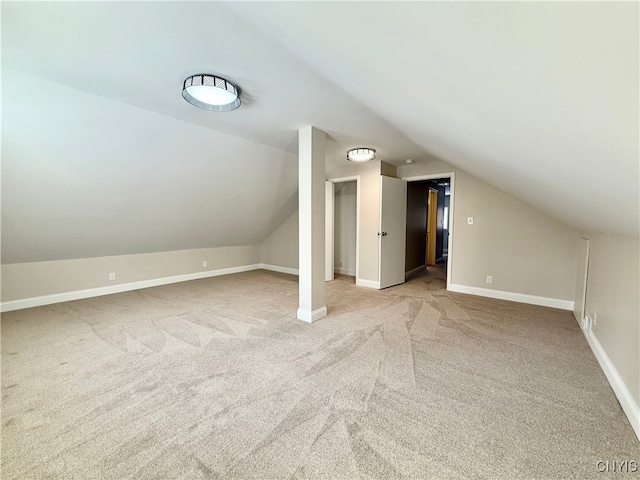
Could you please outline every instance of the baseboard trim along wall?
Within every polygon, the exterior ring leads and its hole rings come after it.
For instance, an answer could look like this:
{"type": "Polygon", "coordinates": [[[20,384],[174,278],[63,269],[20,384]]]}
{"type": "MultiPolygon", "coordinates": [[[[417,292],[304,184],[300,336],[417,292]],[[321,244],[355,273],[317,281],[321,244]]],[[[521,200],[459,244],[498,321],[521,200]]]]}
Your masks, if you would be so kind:
{"type": "Polygon", "coordinates": [[[447,290],[454,292],[469,294],[491,298],[511,301],[566,310],[572,311],[574,307],[574,302],[566,300],[550,298],[518,293],[496,290],[487,289],[456,284],[451,284],[447,290]]]}
{"type": "Polygon", "coordinates": [[[242,266],[226,268],[159,278],[88,289],[61,293],[4,302],[0,306],[0,311],[4,312],[47,305],[52,304],[83,299],[141,289],[181,282],[237,273],[260,269],[262,264],[254,264],[242,266]]]}
{"type": "MultiPolygon", "coordinates": [[[[169,284],[261,269],[294,275],[298,275],[298,269],[261,263],[234,267],[146,280],[81,290],[60,293],[11,301],[0,303],[0,312],[5,312],[100,296],[169,284]]],[[[573,302],[562,300],[515,293],[451,284],[449,290],[454,292],[470,294],[499,299],[569,310],[573,310],[573,302]]],[[[379,282],[360,278],[356,278],[356,285],[368,288],[379,289],[379,282]]]]}
{"type": "Polygon", "coordinates": [[[344,268],[338,267],[334,269],[335,273],[337,273],[350,276],[355,276],[356,274],[355,270],[353,270],[346,268],[344,268]]]}
{"type": "Polygon", "coordinates": [[[356,278],[356,285],[359,286],[376,289],[381,289],[379,288],[380,284],[379,281],[366,280],[361,278],[356,278]]]}
{"type": "Polygon", "coordinates": [[[405,280],[409,279],[409,278],[418,273],[422,272],[426,270],[426,266],[427,265],[423,264],[407,272],[405,272],[405,280]]]}
{"type": "Polygon", "coordinates": [[[583,330],[586,338],[599,364],[611,386],[639,441],[640,441],[640,407],[635,402],[631,394],[622,380],[613,364],[592,331],[583,330]]]}
{"type": "Polygon", "coordinates": [[[299,275],[299,270],[295,268],[278,266],[277,265],[265,264],[260,264],[260,268],[263,269],[277,272],[289,274],[294,275],[299,275]]]}
{"type": "Polygon", "coordinates": [[[311,311],[300,309],[297,310],[297,319],[310,323],[314,322],[326,316],[327,314],[327,310],[326,306],[321,307],[321,308],[311,311]]]}

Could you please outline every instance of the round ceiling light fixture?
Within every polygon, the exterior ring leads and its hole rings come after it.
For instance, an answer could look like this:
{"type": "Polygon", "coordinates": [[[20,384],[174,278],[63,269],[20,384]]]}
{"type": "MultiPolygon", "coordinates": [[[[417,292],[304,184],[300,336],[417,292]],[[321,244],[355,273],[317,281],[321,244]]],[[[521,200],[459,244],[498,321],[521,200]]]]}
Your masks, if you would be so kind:
{"type": "Polygon", "coordinates": [[[192,105],[206,110],[222,112],[236,110],[241,104],[238,87],[231,82],[219,76],[208,74],[196,74],[188,77],[184,80],[182,94],[183,98],[192,105]]]}
{"type": "Polygon", "coordinates": [[[366,162],[375,159],[375,154],[376,150],[371,148],[365,147],[360,147],[358,148],[352,149],[347,152],[347,160],[354,162],[366,162]]]}

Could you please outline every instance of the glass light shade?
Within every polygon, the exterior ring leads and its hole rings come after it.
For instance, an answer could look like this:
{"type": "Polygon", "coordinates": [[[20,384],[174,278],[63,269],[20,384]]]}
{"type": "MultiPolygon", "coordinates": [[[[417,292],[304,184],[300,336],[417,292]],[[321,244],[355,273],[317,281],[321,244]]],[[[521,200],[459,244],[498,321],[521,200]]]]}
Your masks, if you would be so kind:
{"type": "Polygon", "coordinates": [[[237,109],[241,103],[237,86],[225,79],[214,75],[204,74],[197,74],[189,77],[184,81],[182,95],[184,99],[193,105],[200,108],[212,111],[229,111],[237,109]]]}
{"type": "Polygon", "coordinates": [[[375,150],[370,148],[358,148],[347,151],[347,160],[354,162],[366,162],[375,159],[375,150]]]}
{"type": "Polygon", "coordinates": [[[204,86],[193,86],[186,89],[189,94],[196,99],[207,104],[220,106],[221,105],[225,105],[234,102],[237,96],[230,92],[216,87],[204,86]]]}

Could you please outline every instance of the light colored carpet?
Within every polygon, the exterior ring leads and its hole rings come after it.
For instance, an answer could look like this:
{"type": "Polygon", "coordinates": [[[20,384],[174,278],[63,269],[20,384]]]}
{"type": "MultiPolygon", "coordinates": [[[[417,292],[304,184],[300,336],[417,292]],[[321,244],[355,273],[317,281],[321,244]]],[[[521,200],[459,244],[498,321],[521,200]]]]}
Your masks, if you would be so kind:
{"type": "Polygon", "coordinates": [[[640,460],[640,447],[571,312],[445,292],[442,271],[436,268],[401,286],[379,291],[356,287],[351,277],[340,276],[326,286],[329,316],[311,325],[295,320],[298,278],[261,270],[7,313],[2,317],[2,479],[130,479],[475,478],[601,478],[596,461],[640,460]]]}

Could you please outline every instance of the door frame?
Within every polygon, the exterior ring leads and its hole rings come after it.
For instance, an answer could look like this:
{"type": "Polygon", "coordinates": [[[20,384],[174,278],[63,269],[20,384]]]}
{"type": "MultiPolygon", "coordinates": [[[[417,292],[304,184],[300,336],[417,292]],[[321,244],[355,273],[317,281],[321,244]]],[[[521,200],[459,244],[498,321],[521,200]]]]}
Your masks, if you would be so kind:
{"type": "Polygon", "coordinates": [[[450,177],[450,193],[449,216],[449,222],[448,249],[447,272],[446,287],[449,291],[452,283],[452,268],[454,256],[453,242],[454,234],[455,196],[455,172],[443,172],[443,173],[420,175],[414,176],[401,177],[404,181],[411,182],[425,180],[430,180],[450,177]]]}
{"type": "MultiPolygon", "coordinates": [[[[356,274],[355,278],[357,283],[359,278],[360,252],[360,201],[361,191],[360,187],[361,178],[359,174],[354,176],[340,177],[327,179],[327,182],[335,183],[344,183],[354,181],[356,182],[356,274]]],[[[333,259],[334,255],[335,235],[335,215],[332,215],[331,223],[333,228],[331,230],[332,242],[326,242],[325,249],[325,255],[333,259]]],[[[334,194],[330,204],[334,205],[335,201],[335,189],[334,194]]],[[[325,278],[328,278],[328,273],[325,271],[325,278]]],[[[328,266],[329,262],[325,261],[326,265],[328,266]]],[[[331,264],[333,265],[333,260],[331,260],[331,264]]],[[[333,279],[333,271],[331,276],[333,279]]]]}
{"type": "Polygon", "coordinates": [[[335,271],[334,264],[334,256],[333,254],[335,246],[334,238],[335,220],[335,184],[329,181],[325,181],[325,282],[333,280],[335,271]]]}

